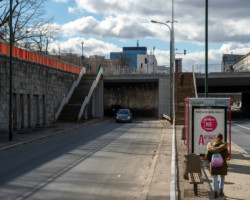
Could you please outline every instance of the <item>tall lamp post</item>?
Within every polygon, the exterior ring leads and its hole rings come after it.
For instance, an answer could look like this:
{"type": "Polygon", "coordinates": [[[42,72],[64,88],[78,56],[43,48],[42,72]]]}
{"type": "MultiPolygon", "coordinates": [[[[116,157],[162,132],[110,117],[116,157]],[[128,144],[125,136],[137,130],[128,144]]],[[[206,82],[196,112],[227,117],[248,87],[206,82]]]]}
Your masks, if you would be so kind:
{"type": "Polygon", "coordinates": [[[12,48],[13,38],[12,21],[12,4],[13,0],[10,0],[10,6],[9,10],[10,14],[9,26],[10,30],[10,47],[9,64],[9,141],[12,141],[13,135],[13,107],[12,102],[13,104],[12,93],[12,48]]]}
{"type": "Polygon", "coordinates": [[[81,62],[82,60],[82,66],[83,64],[83,46],[84,42],[83,41],[81,42],[82,46],[82,57],[81,62]]]}
{"type": "MultiPolygon", "coordinates": [[[[175,55],[174,46],[173,30],[174,29],[170,27],[167,23],[171,22],[172,24],[178,21],[168,21],[165,23],[152,20],[150,21],[153,23],[155,23],[164,25],[168,27],[170,32],[170,116],[172,120],[173,118],[172,110],[173,108],[173,71],[175,55]]],[[[172,26],[173,28],[173,25],[172,26]]]]}

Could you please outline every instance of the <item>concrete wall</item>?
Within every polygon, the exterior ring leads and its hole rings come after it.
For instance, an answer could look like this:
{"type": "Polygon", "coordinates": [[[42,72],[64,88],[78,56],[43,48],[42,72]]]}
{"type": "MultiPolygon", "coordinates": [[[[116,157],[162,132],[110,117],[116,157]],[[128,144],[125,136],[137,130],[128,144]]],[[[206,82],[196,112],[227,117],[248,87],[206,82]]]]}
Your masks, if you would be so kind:
{"type": "Polygon", "coordinates": [[[129,108],[135,116],[144,117],[158,117],[158,82],[122,82],[118,83],[109,83],[111,84],[105,83],[104,86],[104,111],[106,116],[112,114],[111,106],[116,105],[122,108],[129,108]]]}
{"type": "Polygon", "coordinates": [[[159,98],[158,117],[161,118],[163,113],[167,115],[170,116],[170,92],[169,75],[168,78],[163,78],[159,79],[159,98]]]}
{"type": "MultiPolygon", "coordinates": [[[[13,59],[13,126],[14,130],[18,130],[24,128],[38,126],[45,124],[51,124],[54,120],[54,115],[63,98],[67,93],[74,81],[79,75],[55,69],[18,59],[13,59]]],[[[9,117],[9,57],[0,54],[0,133],[8,131],[9,117]]]]}
{"type": "Polygon", "coordinates": [[[138,112],[140,116],[156,117],[161,118],[163,113],[164,114],[170,115],[169,94],[169,75],[163,75],[155,74],[145,75],[133,74],[135,75],[108,76],[104,76],[104,100],[103,98],[104,106],[104,114],[107,115],[113,114],[111,108],[112,105],[117,105],[113,108],[125,107],[134,110],[135,116],[138,112]]]}

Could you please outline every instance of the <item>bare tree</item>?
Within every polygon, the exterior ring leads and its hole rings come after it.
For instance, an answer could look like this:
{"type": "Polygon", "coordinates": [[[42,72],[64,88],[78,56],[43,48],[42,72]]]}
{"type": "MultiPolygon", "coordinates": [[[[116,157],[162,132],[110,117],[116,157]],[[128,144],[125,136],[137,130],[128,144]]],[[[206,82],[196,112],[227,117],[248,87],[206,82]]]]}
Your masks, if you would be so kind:
{"type": "Polygon", "coordinates": [[[32,49],[33,49],[41,53],[44,52],[47,54],[48,54],[49,44],[56,38],[61,34],[61,27],[55,24],[49,23],[41,23],[36,30],[33,31],[33,33],[34,37],[28,38],[27,39],[31,45],[32,49]]]}
{"type": "Polygon", "coordinates": [[[126,54],[120,54],[120,58],[119,56],[118,58],[120,66],[129,66],[130,64],[130,59],[128,58],[126,54]]]}
{"type": "MultiPolygon", "coordinates": [[[[47,20],[43,18],[44,14],[45,14],[44,7],[43,7],[46,0],[16,0],[14,1],[13,12],[12,20],[13,28],[13,43],[16,44],[21,41],[28,38],[36,37],[37,35],[37,29],[38,29],[45,24],[40,22],[46,22],[47,20]]],[[[9,21],[9,0],[0,0],[0,10],[2,14],[0,14],[1,19],[0,20],[0,28],[3,29],[3,24],[9,21]]]]}
{"type": "MultiPolygon", "coordinates": [[[[0,27],[1,27],[6,23],[8,23],[10,15],[9,2],[9,0],[0,0],[0,27]]],[[[16,9],[19,4],[19,0],[14,0],[13,2],[12,13],[14,13],[16,9]]]]}

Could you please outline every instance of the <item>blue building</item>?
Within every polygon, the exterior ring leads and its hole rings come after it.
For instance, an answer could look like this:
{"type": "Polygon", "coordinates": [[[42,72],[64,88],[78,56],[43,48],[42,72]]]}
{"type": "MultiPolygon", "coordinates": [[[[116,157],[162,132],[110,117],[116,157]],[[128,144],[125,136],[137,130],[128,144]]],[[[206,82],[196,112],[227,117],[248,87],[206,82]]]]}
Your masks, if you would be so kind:
{"type": "Polygon", "coordinates": [[[123,52],[111,52],[110,55],[110,59],[113,60],[119,58],[127,59],[129,63],[129,66],[132,67],[136,68],[137,66],[137,55],[146,55],[147,53],[147,47],[123,47],[123,52]]]}
{"type": "Polygon", "coordinates": [[[228,54],[223,54],[222,62],[222,66],[221,71],[224,72],[228,72],[232,71],[232,66],[244,56],[244,55],[228,54]]]}

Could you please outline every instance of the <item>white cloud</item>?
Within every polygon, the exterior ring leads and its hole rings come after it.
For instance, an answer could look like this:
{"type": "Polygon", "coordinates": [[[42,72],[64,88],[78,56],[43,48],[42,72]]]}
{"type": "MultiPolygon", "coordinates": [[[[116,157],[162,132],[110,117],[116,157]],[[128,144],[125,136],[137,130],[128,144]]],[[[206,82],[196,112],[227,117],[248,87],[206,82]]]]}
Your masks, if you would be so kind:
{"type": "MultiPolygon", "coordinates": [[[[110,52],[113,51],[121,51],[121,49],[115,45],[92,38],[87,39],[79,37],[73,37],[75,38],[71,38],[64,42],[60,42],[60,48],[61,52],[70,52],[72,53],[81,55],[82,53],[82,46],[81,42],[83,41],[84,42],[83,49],[83,54],[88,57],[92,55],[100,55],[105,56],[108,58],[109,58],[110,52]]],[[[54,49],[58,51],[58,42],[56,42],[50,45],[50,50],[54,49]]]]}
{"type": "Polygon", "coordinates": [[[68,0],[52,0],[56,2],[64,3],[68,2],[68,0]]]}
{"type": "Polygon", "coordinates": [[[145,28],[146,25],[142,23],[137,22],[137,19],[132,17],[133,16],[125,15],[120,15],[117,17],[113,17],[111,16],[107,17],[101,21],[99,21],[93,17],[92,16],[84,17],[78,19],[67,24],[63,25],[63,29],[66,34],[71,35],[77,35],[94,36],[102,38],[117,38],[121,39],[136,38],[145,38],[151,36],[152,34],[151,30],[149,28],[145,28]]]}
{"type": "MultiPolygon", "coordinates": [[[[87,55],[95,54],[108,56],[110,51],[122,51],[116,46],[93,38],[114,38],[119,40],[132,39],[136,39],[155,38],[169,41],[170,31],[165,25],[153,24],[149,21],[154,20],[165,22],[171,19],[172,0],[128,0],[124,1],[118,0],[75,0],[75,7],[68,7],[69,13],[82,13],[83,17],[63,25],[65,36],[74,37],[63,44],[67,48],[73,45],[75,51],[80,52],[80,37],[90,37],[84,45],[87,55]]],[[[209,44],[218,44],[222,46],[218,49],[211,49],[209,52],[209,64],[215,68],[220,65],[223,53],[227,54],[232,52],[236,54],[247,54],[250,50],[250,23],[249,19],[250,15],[249,9],[250,5],[250,0],[244,0],[238,1],[232,0],[209,0],[209,25],[208,30],[209,44]]],[[[204,45],[205,37],[205,2],[194,0],[174,0],[175,20],[179,21],[175,25],[175,41],[192,43],[204,45]]],[[[204,66],[205,58],[205,52],[190,52],[187,45],[188,54],[183,57],[183,71],[192,71],[192,65],[199,66],[204,66]]],[[[169,51],[161,51],[156,49],[155,54],[159,65],[169,65],[169,51]]]]}
{"type": "MultiPolygon", "coordinates": [[[[156,37],[166,40],[166,34],[169,30],[163,30],[150,23],[150,19],[158,20],[164,22],[171,19],[172,0],[153,0],[128,0],[124,1],[116,0],[75,0],[76,4],[76,8],[68,8],[69,12],[75,11],[77,9],[86,12],[96,14],[103,17],[103,18],[98,17],[98,20],[93,18],[92,22],[87,20],[87,17],[72,22],[78,27],[75,32],[85,35],[103,37],[130,38],[139,38],[156,37]],[[83,21],[87,24],[81,28],[81,21],[83,21]],[[93,21],[95,22],[93,26],[93,21]]],[[[244,43],[245,41],[249,40],[250,26],[249,20],[247,20],[250,16],[248,9],[250,6],[250,1],[246,0],[241,0],[240,2],[233,0],[211,0],[209,3],[209,40],[211,43],[234,42],[244,43]]],[[[179,21],[175,26],[175,35],[176,41],[186,41],[198,43],[203,43],[205,35],[205,1],[189,0],[187,4],[186,0],[174,0],[175,19],[179,21]]]]}
{"type": "MultiPolygon", "coordinates": [[[[223,54],[233,53],[235,54],[244,55],[250,52],[250,43],[242,45],[243,44],[232,43],[228,43],[223,45],[218,49],[213,49],[209,50],[208,55],[209,72],[219,71],[221,70],[221,66],[222,58],[223,54]]],[[[185,55],[179,56],[175,56],[180,58],[181,57],[183,58],[182,63],[183,61],[183,71],[192,71],[193,66],[196,72],[204,72],[205,64],[205,53],[206,52],[203,51],[199,52],[188,53],[184,56],[185,55]]],[[[156,58],[159,65],[169,65],[169,51],[164,51],[156,50],[155,53],[156,58]]]]}

